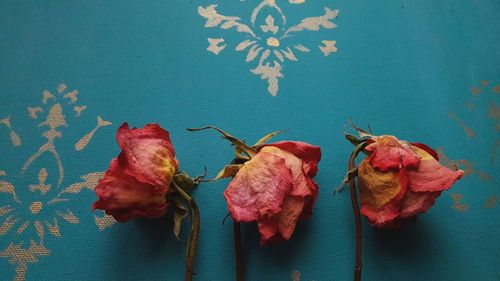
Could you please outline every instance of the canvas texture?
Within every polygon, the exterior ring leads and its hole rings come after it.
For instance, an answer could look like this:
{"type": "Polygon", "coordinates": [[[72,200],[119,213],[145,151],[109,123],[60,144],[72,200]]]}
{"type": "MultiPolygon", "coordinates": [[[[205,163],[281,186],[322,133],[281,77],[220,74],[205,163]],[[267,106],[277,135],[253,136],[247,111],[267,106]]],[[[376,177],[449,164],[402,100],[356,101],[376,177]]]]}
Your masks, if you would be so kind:
{"type": "MultiPolygon", "coordinates": [[[[342,137],[351,117],[357,125],[371,128],[375,134],[393,134],[404,140],[426,143],[439,151],[443,165],[465,169],[465,177],[442,195],[431,210],[396,230],[376,230],[363,219],[364,280],[407,281],[432,280],[500,280],[500,198],[499,185],[500,25],[498,0],[402,1],[251,0],[155,1],[14,1],[0,0],[0,281],[49,280],[182,280],[184,268],[184,244],[175,239],[171,214],[156,220],[137,220],[123,225],[91,207],[96,198],[93,189],[119,150],[115,139],[116,129],[124,122],[137,127],[156,122],[169,131],[182,169],[194,177],[206,167],[210,178],[233,159],[233,148],[214,132],[188,132],[185,128],[215,125],[250,143],[275,130],[286,129],[276,140],[298,140],[321,146],[323,154],[318,173],[319,197],[310,220],[299,223],[290,241],[274,245],[259,246],[259,234],[255,223],[242,225],[246,280],[312,281],[351,280],[354,263],[354,223],[348,191],[332,196],[345,174],[348,157],[353,147],[342,137]]],[[[201,231],[195,281],[234,280],[233,236],[231,222],[222,223],[229,210],[222,194],[229,180],[201,184],[193,193],[201,211],[201,231]]]]}

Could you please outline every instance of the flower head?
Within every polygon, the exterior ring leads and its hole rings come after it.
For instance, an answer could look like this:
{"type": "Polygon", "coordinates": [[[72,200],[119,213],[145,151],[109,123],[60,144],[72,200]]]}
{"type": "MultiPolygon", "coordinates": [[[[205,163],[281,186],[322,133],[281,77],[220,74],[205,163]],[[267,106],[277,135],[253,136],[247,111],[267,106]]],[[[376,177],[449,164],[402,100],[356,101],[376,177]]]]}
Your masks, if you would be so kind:
{"type": "Polygon", "coordinates": [[[224,193],[231,214],[234,220],[240,222],[257,222],[261,237],[261,245],[271,241],[289,240],[299,219],[309,217],[312,213],[312,209],[318,193],[317,185],[313,179],[317,171],[317,164],[320,160],[321,155],[320,148],[306,143],[285,141],[267,145],[261,148],[253,158],[244,164],[235,176],[224,193]]]}
{"type": "Polygon", "coordinates": [[[117,136],[118,144],[122,150],[118,157],[113,159],[103,178],[94,190],[99,198],[93,205],[93,209],[102,209],[108,214],[113,216],[117,221],[124,222],[136,217],[146,217],[150,218],[159,217],[165,214],[167,207],[166,195],[174,176],[178,170],[179,164],[175,156],[175,152],[168,133],[157,124],[149,124],[141,129],[134,128],[130,129],[126,122],[118,129],[117,136]]]}
{"type": "Polygon", "coordinates": [[[361,213],[375,226],[380,227],[395,226],[403,219],[410,218],[426,211],[434,205],[436,199],[440,196],[441,192],[450,188],[465,173],[461,170],[454,171],[441,165],[437,153],[426,145],[419,143],[410,143],[399,140],[393,136],[370,137],[365,151],[370,155],[362,161],[358,168],[359,190],[361,198],[361,213]]]}

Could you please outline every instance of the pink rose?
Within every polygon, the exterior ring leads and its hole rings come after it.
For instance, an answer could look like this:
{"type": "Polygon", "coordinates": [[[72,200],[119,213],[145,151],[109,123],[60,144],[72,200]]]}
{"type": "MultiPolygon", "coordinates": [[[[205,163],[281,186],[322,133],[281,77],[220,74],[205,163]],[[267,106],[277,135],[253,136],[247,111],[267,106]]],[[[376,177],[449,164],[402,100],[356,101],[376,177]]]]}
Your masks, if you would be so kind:
{"type": "Polygon", "coordinates": [[[453,171],[439,164],[437,153],[426,145],[418,143],[409,143],[399,140],[393,136],[381,136],[372,138],[368,141],[369,145],[364,149],[370,155],[362,161],[358,169],[358,179],[361,202],[361,214],[367,217],[371,224],[378,227],[388,227],[397,225],[402,219],[411,218],[430,209],[443,191],[449,189],[465,173],[461,170],[453,171]]]}
{"type": "Polygon", "coordinates": [[[119,222],[125,222],[136,217],[156,218],[165,214],[167,207],[166,194],[179,166],[168,132],[156,124],[149,124],[141,129],[134,128],[130,129],[126,122],[117,131],[117,140],[122,151],[117,158],[112,159],[110,166],[94,190],[99,198],[93,205],[93,209],[100,209],[111,215],[119,222]]]}
{"type": "Polygon", "coordinates": [[[257,222],[261,238],[261,244],[274,241],[288,240],[291,236],[298,220],[308,218],[311,214],[318,192],[317,185],[313,179],[317,172],[317,165],[321,157],[320,148],[306,143],[285,141],[266,145],[260,147],[257,154],[243,165],[230,183],[224,194],[227,201],[229,210],[234,220],[238,222],[257,222]]]}

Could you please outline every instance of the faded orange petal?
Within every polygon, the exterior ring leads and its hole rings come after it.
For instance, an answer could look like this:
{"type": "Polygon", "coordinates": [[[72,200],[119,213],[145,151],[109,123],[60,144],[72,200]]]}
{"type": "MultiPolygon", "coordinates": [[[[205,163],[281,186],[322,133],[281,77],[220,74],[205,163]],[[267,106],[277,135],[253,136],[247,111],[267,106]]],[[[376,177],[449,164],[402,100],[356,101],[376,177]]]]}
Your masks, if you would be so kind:
{"type": "Polygon", "coordinates": [[[376,169],[365,159],[360,163],[358,170],[358,176],[359,188],[361,195],[361,200],[362,204],[368,204],[377,209],[387,204],[397,196],[401,189],[401,184],[399,174],[397,171],[391,171],[383,172],[376,169]]]}
{"type": "Polygon", "coordinates": [[[387,224],[391,223],[399,217],[400,205],[403,199],[407,189],[408,179],[404,171],[391,171],[383,172],[374,168],[366,158],[359,166],[358,175],[359,190],[361,199],[361,213],[369,219],[370,223],[378,227],[382,227],[387,224]]]}

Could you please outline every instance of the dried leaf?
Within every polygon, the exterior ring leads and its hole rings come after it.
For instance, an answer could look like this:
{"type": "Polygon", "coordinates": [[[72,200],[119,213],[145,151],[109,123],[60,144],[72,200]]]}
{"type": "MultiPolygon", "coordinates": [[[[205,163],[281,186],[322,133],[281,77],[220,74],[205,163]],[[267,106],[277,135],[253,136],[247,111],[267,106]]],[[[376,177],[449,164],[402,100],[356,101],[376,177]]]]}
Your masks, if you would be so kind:
{"type": "Polygon", "coordinates": [[[368,132],[358,127],[353,123],[352,119],[349,120],[349,121],[351,125],[358,133],[361,138],[371,138],[375,136],[370,132],[368,132]]]}
{"type": "Polygon", "coordinates": [[[192,178],[184,172],[177,174],[174,177],[174,182],[186,192],[189,192],[198,185],[201,180],[203,179],[204,175],[194,178],[192,178]]]}
{"type": "Polygon", "coordinates": [[[353,169],[348,171],[343,180],[340,186],[336,188],[335,192],[341,192],[348,183],[356,177],[357,177],[358,173],[358,167],[356,167],[353,169]]]}
{"type": "Polygon", "coordinates": [[[257,147],[263,144],[264,144],[272,138],[277,135],[286,131],[287,130],[279,130],[270,133],[259,140],[253,147],[257,147]]]}
{"type": "Polygon", "coordinates": [[[205,126],[207,127],[197,128],[190,128],[186,130],[191,131],[199,131],[203,130],[212,129],[217,131],[222,134],[223,138],[228,140],[234,145],[241,150],[250,157],[256,156],[257,152],[254,148],[253,148],[247,145],[247,144],[233,136],[222,130],[216,127],[212,126],[205,126]]]}
{"type": "Polygon", "coordinates": [[[368,139],[360,139],[353,135],[345,133],[345,138],[354,145],[357,145],[361,143],[366,141],[368,139]]]}
{"type": "Polygon", "coordinates": [[[175,206],[174,217],[174,227],[173,231],[175,236],[178,240],[183,241],[183,240],[180,236],[181,229],[182,225],[182,221],[185,219],[188,214],[188,210],[187,209],[182,202],[180,198],[176,198],[174,201],[175,206]]]}
{"type": "Polygon", "coordinates": [[[226,165],[218,174],[215,179],[216,180],[225,178],[234,177],[242,166],[244,165],[242,164],[229,164],[231,165],[226,165]]]}

